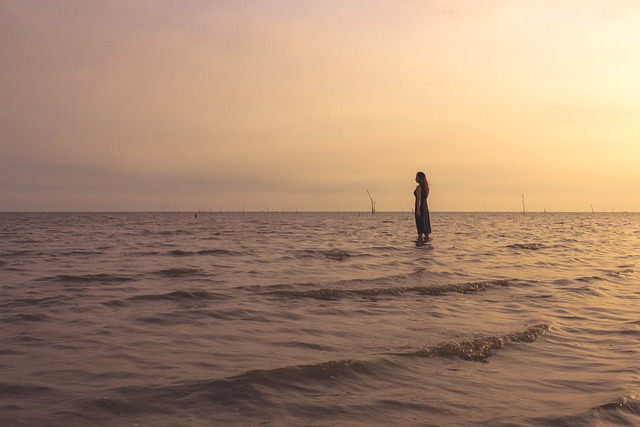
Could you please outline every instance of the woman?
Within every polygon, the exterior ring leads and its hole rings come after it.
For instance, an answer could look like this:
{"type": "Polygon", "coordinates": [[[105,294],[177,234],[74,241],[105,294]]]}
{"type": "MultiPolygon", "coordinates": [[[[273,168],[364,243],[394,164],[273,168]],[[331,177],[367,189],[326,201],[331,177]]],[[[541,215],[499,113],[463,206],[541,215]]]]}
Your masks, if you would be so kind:
{"type": "Polygon", "coordinates": [[[429,185],[424,172],[417,172],[415,180],[418,184],[414,192],[415,198],[415,209],[416,223],[418,235],[418,243],[428,239],[431,232],[430,216],[427,203],[427,199],[429,194],[429,185]]]}

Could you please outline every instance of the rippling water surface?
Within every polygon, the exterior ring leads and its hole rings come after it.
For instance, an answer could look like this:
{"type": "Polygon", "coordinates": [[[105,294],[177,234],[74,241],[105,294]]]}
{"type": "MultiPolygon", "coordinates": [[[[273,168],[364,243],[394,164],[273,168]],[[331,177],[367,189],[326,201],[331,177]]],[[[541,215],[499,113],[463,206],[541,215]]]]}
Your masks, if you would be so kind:
{"type": "Polygon", "coordinates": [[[375,216],[355,213],[201,213],[198,217],[185,213],[0,214],[0,426],[390,426],[579,426],[640,425],[640,283],[637,270],[640,259],[640,214],[506,214],[434,213],[432,241],[417,247],[411,213],[381,213],[375,216]]]}

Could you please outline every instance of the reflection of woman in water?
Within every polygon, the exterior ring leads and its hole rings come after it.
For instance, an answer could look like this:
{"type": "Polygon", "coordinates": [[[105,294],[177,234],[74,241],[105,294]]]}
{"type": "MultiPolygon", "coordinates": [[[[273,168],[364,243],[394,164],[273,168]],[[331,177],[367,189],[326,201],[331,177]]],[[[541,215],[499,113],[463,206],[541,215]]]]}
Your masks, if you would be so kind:
{"type": "Polygon", "coordinates": [[[423,241],[423,234],[424,236],[424,240],[428,240],[431,232],[431,228],[429,211],[427,203],[427,199],[429,194],[429,187],[426,175],[422,172],[418,172],[415,179],[418,184],[414,192],[415,198],[415,209],[416,223],[418,235],[418,242],[423,241]]]}

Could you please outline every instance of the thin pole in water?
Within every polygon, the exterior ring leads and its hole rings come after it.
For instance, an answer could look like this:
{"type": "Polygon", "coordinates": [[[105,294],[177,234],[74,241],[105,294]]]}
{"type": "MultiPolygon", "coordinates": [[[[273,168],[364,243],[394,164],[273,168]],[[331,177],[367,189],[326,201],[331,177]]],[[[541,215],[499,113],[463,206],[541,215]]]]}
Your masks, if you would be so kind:
{"type": "Polygon", "coordinates": [[[371,203],[371,211],[372,215],[375,215],[375,202],[371,195],[371,194],[368,189],[366,190],[369,196],[371,203]]]}

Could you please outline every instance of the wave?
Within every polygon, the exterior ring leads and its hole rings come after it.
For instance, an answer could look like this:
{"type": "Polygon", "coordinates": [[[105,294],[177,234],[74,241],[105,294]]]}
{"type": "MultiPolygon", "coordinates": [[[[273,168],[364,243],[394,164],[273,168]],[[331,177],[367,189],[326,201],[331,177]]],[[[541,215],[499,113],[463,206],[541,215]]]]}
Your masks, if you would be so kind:
{"type": "MultiPolygon", "coordinates": [[[[399,374],[407,367],[400,363],[400,358],[409,356],[448,357],[458,357],[463,360],[474,361],[485,361],[490,355],[489,351],[478,351],[477,355],[473,355],[466,343],[453,343],[436,347],[426,352],[380,354],[369,360],[341,359],[309,364],[294,365],[271,369],[250,370],[227,378],[187,382],[183,384],[161,387],[130,386],[118,388],[109,393],[109,397],[102,398],[86,403],[115,414],[130,413],[143,410],[162,411],[162,403],[169,401],[182,408],[199,405],[203,402],[214,403],[219,406],[234,407],[241,405],[246,408],[249,402],[255,408],[273,401],[274,396],[284,392],[303,393],[317,393],[325,387],[335,388],[338,384],[343,389],[350,386],[359,387],[372,378],[389,379],[399,374]]],[[[545,324],[540,324],[521,332],[517,332],[500,337],[491,337],[479,339],[475,347],[493,350],[503,347],[507,342],[518,343],[529,343],[534,341],[550,327],[545,324]]]]}
{"type": "Polygon", "coordinates": [[[100,251],[89,251],[77,250],[74,250],[70,251],[61,253],[62,256],[69,257],[73,257],[77,256],[79,257],[100,256],[104,254],[104,252],[100,251]]]}
{"type": "Polygon", "coordinates": [[[538,250],[542,249],[545,245],[538,243],[520,243],[516,244],[512,244],[507,246],[508,248],[517,249],[534,250],[538,250]]]}
{"type": "Polygon", "coordinates": [[[147,230],[143,230],[139,233],[142,235],[158,235],[162,236],[183,235],[192,235],[192,233],[186,230],[182,229],[179,229],[175,230],[163,230],[157,231],[147,230]]]}
{"type": "Polygon", "coordinates": [[[102,283],[123,283],[135,280],[133,277],[125,276],[119,276],[102,273],[100,274],[74,275],[58,275],[51,277],[46,277],[38,279],[38,281],[48,281],[68,283],[95,283],[93,282],[102,283]]]}
{"type": "Polygon", "coordinates": [[[500,286],[504,287],[509,286],[510,280],[494,280],[426,286],[404,286],[378,287],[358,289],[324,288],[305,290],[282,290],[272,291],[268,293],[295,298],[308,298],[334,300],[347,297],[360,296],[365,297],[388,296],[395,296],[407,293],[416,293],[421,295],[436,296],[442,295],[448,293],[461,293],[466,294],[484,291],[488,288],[494,286],[500,286]]]}
{"type": "Polygon", "coordinates": [[[222,255],[234,256],[241,255],[241,253],[223,249],[208,249],[206,250],[193,251],[173,250],[169,251],[170,255],[179,257],[194,256],[202,256],[213,255],[217,256],[222,255]]]}
{"type": "Polygon", "coordinates": [[[612,401],[598,406],[592,410],[596,411],[627,410],[640,416],[640,400],[636,393],[630,393],[620,398],[617,398],[612,401]]]}
{"type": "MultiPolygon", "coordinates": [[[[207,302],[221,300],[226,298],[226,296],[206,291],[175,291],[173,292],[158,294],[145,294],[132,296],[124,300],[118,299],[105,302],[102,305],[116,307],[124,307],[131,303],[150,302],[170,302],[176,304],[179,309],[195,309],[207,307],[207,302]]],[[[154,321],[162,321],[153,316],[154,321]]],[[[172,315],[172,313],[165,313],[162,315],[172,315]]]]}
{"type": "MultiPolygon", "coordinates": [[[[340,289],[349,288],[356,286],[363,286],[375,284],[381,287],[388,285],[394,286],[403,283],[412,284],[424,279],[421,277],[428,273],[426,269],[420,268],[408,273],[404,273],[382,276],[375,278],[354,278],[334,281],[327,284],[327,287],[340,289]]],[[[247,286],[240,286],[236,288],[241,290],[254,289],[259,289],[263,288],[272,290],[264,293],[277,294],[281,290],[290,290],[295,286],[305,287],[316,286],[318,283],[308,283],[286,284],[277,284],[262,286],[257,285],[247,286]]]]}
{"type": "Polygon", "coordinates": [[[33,322],[37,322],[49,320],[51,317],[46,314],[37,314],[21,313],[23,314],[18,314],[5,318],[0,318],[0,322],[12,323],[33,322]]]}
{"type": "Polygon", "coordinates": [[[31,250],[27,249],[18,249],[7,252],[0,253],[1,256],[6,257],[15,257],[33,255],[44,255],[44,253],[35,253],[31,250]]]}
{"type": "Polygon", "coordinates": [[[492,351],[503,348],[508,343],[529,343],[533,342],[540,336],[550,329],[548,324],[538,324],[524,331],[507,334],[503,336],[491,337],[484,337],[453,343],[443,343],[436,346],[420,350],[402,353],[392,353],[401,356],[410,356],[431,358],[434,357],[442,357],[459,358],[463,360],[477,361],[486,362],[488,358],[492,356],[492,351]]]}
{"type": "Polygon", "coordinates": [[[278,346],[286,348],[292,348],[311,349],[309,350],[328,352],[335,350],[333,347],[326,345],[307,342],[297,341],[287,341],[285,342],[277,342],[273,343],[274,346],[278,346]]]}
{"type": "Polygon", "coordinates": [[[615,398],[610,401],[594,407],[583,413],[568,416],[548,418],[538,418],[534,420],[537,425],[557,425],[580,426],[586,425],[595,426],[600,425],[633,426],[640,425],[640,400],[635,392],[631,392],[622,397],[615,398]]]}
{"type": "Polygon", "coordinates": [[[300,252],[298,256],[301,258],[307,258],[322,257],[333,260],[340,261],[344,261],[353,257],[348,251],[336,249],[326,250],[314,250],[308,249],[300,252]]]}
{"type": "Polygon", "coordinates": [[[352,360],[336,360],[316,364],[298,365],[272,369],[248,371],[225,379],[215,379],[192,382],[178,385],[161,387],[129,386],[121,387],[109,392],[109,396],[86,401],[84,405],[86,410],[91,412],[96,409],[118,416],[124,413],[133,414],[140,411],[161,413],[172,410],[165,405],[169,401],[181,408],[198,406],[203,402],[208,402],[209,406],[213,405],[225,407],[246,406],[256,407],[274,401],[270,394],[273,390],[287,390],[297,392],[303,392],[317,389],[328,382],[332,387],[337,379],[356,379],[360,375],[374,375],[375,363],[352,360]]]}
{"type": "Polygon", "coordinates": [[[321,254],[326,258],[339,261],[343,261],[348,259],[352,257],[352,256],[349,252],[341,250],[333,249],[335,250],[321,251],[320,250],[320,254],[321,254]]]}
{"type": "Polygon", "coordinates": [[[127,299],[130,301],[206,301],[217,300],[221,298],[221,296],[207,291],[175,291],[170,293],[160,294],[148,294],[133,296],[127,299]]]}
{"type": "Polygon", "coordinates": [[[198,269],[184,268],[171,268],[169,269],[161,270],[156,273],[166,277],[182,277],[187,276],[194,275],[202,271],[198,269]]]}
{"type": "MultiPolygon", "coordinates": [[[[365,361],[346,359],[310,365],[299,365],[269,370],[258,370],[250,371],[232,378],[236,380],[256,382],[262,385],[269,385],[288,384],[299,381],[331,379],[338,377],[354,377],[360,375],[376,375],[385,367],[389,368],[395,364],[391,361],[381,359],[365,361]]],[[[519,344],[532,343],[549,330],[550,324],[542,323],[533,326],[523,331],[515,332],[496,337],[481,337],[473,340],[450,343],[444,343],[431,348],[408,352],[388,353],[383,354],[389,356],[409,357],[408,356],[432,358],[436,357],[457,358],[469,361],[486,361],[492,354],[492,350],[500,349],[509,343],[519,344]]]]}
{"type": "Polygon", "coordinates": [[[0,305],[0,307],[8,308],[11,307],[28,307],[32,306],[47,307],[57,307],[69,301],[73,300],[73,298],[65,295],[59,295],[55,296],[38,298],[18,298],[11,300],[4,304],[0,305]]]}
{"type": "Polygon", "coordinates": [[[297,365],[267,370],[252,370],[230,378],[230,380],[236,382],[244,384],[256,384],[275,388],[280,387],[286,387],[297,384],[299,385],[310,382],[314,384],[324,381],[333,380],[337,378],[355,378],[360,375],[373,375],[381,367],[382,363],[374,361],[361,361],[350,359],[323,362],[316,364],[297,365]]]}
{"type": "Polygon", "coordinates": [[[14,397],[17,395],[21,395],[48,392],[52,390],[49,387],[32,385],[27,385],[9,384],[0,382],[0,396],[4,395],[14,397]]]}

